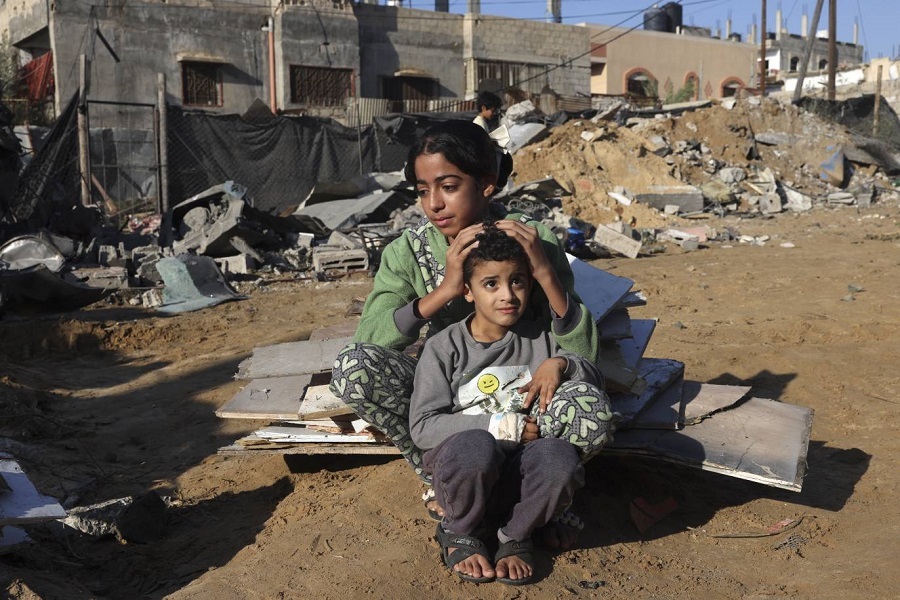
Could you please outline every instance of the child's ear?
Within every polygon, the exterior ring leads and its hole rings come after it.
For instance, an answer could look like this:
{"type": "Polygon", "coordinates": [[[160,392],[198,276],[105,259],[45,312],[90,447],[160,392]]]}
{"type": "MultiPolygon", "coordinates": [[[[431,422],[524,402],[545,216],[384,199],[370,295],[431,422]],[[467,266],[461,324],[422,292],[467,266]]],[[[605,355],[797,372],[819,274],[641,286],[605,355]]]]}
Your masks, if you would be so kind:
{"type": "Polygon", "coordinates": [[[474,303],[474,296],[471,291],[470,287],[468,283],[464,283],[464,292],[463,296],[467,302],[474,303]]]}
{"type": "Polygon", "coordinates": [[[488,180],[484,182],[482,188],[482,193],[484,198],[490,198],[493,194],[496,188],[495,181],[488,180]]]}

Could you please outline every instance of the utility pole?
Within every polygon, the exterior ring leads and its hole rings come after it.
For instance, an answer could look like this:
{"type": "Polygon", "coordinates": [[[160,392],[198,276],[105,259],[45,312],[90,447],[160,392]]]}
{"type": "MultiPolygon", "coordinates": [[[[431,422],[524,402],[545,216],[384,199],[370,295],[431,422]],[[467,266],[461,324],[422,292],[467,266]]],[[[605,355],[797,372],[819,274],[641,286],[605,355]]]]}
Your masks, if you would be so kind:
{"type": "Polygon", "coordinates": [[[836,77],[837,55],[836,39],[837,19],[837,0],[829,0],[829,26],[828,49],[828,100],[834,101],[836,96],[836,77]]]}
{"type": "Polygon", "coordinates": [[[761,40],[760,53],[759,76],[759,88],[762,96],[766,96],[766,54],[767,32],[767,27],[766,0],[761,0],[761,40]]]}
{"type": "Polygon", "coordinates": [[[798,75],[797,86],[794,92],[792,103],[798,103],[801,97],[804,80],[807,73],[808,65],[813,47],[816,41],[816,33],[824,2],[824,0],[817,0],[812,19],[809,27],[806,46],[803,59],[800,65],[800,70],[798,75]]]}

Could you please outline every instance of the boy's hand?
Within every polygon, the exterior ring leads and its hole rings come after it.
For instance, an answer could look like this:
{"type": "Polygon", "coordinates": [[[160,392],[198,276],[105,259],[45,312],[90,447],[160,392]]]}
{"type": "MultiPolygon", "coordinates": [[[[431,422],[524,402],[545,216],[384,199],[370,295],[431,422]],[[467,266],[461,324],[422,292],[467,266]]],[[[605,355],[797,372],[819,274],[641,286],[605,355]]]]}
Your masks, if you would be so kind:
{"type": "Polygon", "coordinates": [[[562,375],[568,365],[565,358],[556,357],[547,359],[539,366],[530,382],[517,390],[521,393],[528,392],[522,406],[529,410],[536,397],[539,398],[540,413],[544,413],[560,383],[562,379],[562,375]]]}
{"type": "Polygon", "coordinates": [[[527,443],[535,440],[540,437],[540,432],[535,418],[526,415],[525,420],[525,426],[522,433],[521,443],[527,443]]]}

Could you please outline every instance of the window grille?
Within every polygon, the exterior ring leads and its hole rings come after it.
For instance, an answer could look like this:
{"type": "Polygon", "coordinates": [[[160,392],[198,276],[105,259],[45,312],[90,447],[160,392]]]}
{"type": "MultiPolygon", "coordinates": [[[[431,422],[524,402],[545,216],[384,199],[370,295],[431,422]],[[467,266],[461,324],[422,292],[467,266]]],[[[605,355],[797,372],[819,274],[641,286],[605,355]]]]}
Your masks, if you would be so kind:
{"type": "Polygon", "coordinates": [[[345,105],[347,100],[355,95],[352,69],[343,69],[323,67],[297,66],[290,66],[291,84],[291,103],[315,106],[332,107],[345,105]]]}
{"type": "Polygon", "coordinates": [[[221,65],[215,63],[195,62],[183,61],[182,66],[182,77],[183,103],[186,105],[219,106],[223,105],[221,65]]]}
{"type": "Polygon", "coordinates": [[[546,83],[546,78],[545,74],[547,67],[543,65],[526,63],[516,63],[497,61],[486,61],[478,60],[477,65],[477,75],[479,83],[488,80],[499,82],[502,88],[516,88],[532,93],[539,94],[546,83]]]}

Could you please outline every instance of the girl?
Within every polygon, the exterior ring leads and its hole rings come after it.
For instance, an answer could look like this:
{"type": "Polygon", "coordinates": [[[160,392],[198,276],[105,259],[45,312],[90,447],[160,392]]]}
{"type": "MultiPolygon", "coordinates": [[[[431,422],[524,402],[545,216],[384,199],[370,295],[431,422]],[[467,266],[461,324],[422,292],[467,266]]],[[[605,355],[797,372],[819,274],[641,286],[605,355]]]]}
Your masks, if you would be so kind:
{"type": "MultiPolygon", "coordinates": [[[[449,120],[426,131],[419,143],[411,148],[403,174],[416,188],[425,217],[416,227],[407,230],[384,249],[373,289],[366,302],[353,342],[338,355],[333,369],[331,389],[362,418],[386,434],[423,480],[422,451],[414,446],[409,433],[409,404],[417,360],[402,351],[418,339],[422,327],[428,325],[427,337],[471,314],[471,305],[464,299],[463,262],[475,244],[485,219],[498,221],[496,226],[524,247],[535,284],[530,300],[531,316],[549,325],[553,316],[563,319],[566,325],[556,339],[561,347],[596,362],[599,351],[599,337],[593,318],[574,293],[574,278],[560,242],[549,229],[518,214],[507,214],[501,205],[491,202],[491,196],[506,183],[509,172],[498,173],[497,149],[484,129],[470,122],[449,120]]],[[[558,545],[567,546],[567,540],[561,538],[558,545]]]]}

